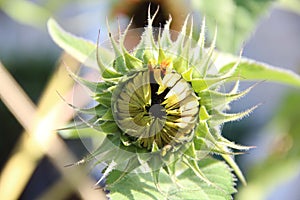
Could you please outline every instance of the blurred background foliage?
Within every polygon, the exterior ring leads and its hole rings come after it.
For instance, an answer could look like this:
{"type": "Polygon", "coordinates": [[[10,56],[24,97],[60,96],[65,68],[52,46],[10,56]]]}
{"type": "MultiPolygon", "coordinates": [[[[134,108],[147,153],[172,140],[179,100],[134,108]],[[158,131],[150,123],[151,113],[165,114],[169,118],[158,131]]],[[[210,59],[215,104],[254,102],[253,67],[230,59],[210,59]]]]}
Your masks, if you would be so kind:
{"type": "MultiPolygon", "coordinates": [[[[106,1],[102,0],[76,1],[64,0],[60,1],[44,0],[0,0],[0,60],[15,78],[34,102],[37,102],[59,58],[61,51],[51,40],[46,29],[46,21],[52,15],[69,31],[81,36],[95,41],[100,27],[102,41],[107,38],[105,21],[108,16],[110,23],[115,24],[117,15],[122,26],[133,16],[135,28],[145,26],[149,1],[135,0],[120,0],[106,1]]],[[[248,199],[290,199],[295,200],[299,199],[300,192],[297,188],[300,183],[300,125],[299,121],[300,113],[300,93],[299,89],[271,83],[262,83],[244,99],[232,105],[232,110],[236,111],[260,102],[265,103],[248,118],[236,123],[232,123],[224,125],[224,134],[229,138],[242,144],[258,146],[257,148],[237,158],[248,180],[248,187],[239,187],[239,193],[234,197],[241,200],[248,199]]],[[[208,39],[212,38],[216,25],[218,29],[217,49],[235,54],[243,47],[245,56],[256,60],[300,72],[300,2],[296,0],[176,0],[152,0],[151,4],[160,5],[159,21],[155,22],[155,26],[160,26],[171,14],[173,18],[172,28],[178,31],[187,13],[192,12],[196,24],[201,23],[201,18],[205,15],[207,19],[208,31],[208,39]]],[[[4,166],[20,136],[23,128],[0,100],[0,123],[1,127],[0,144],[0,167],[4,166]]],[[[20,199],[29,199],[36,198],[40,193],[51,185],[59,175],[45,157],[38,165],[34,174],[22,195],[20,199]]],[[[66,140],[68,146],[80,156],[84,155],[86,151],[80,141],[66,140]]],[[[242,88],[248,87],[250,83],[243,83],[242,88]]],[[[77,198],[76,195],[68,198],[77,198]]]]}

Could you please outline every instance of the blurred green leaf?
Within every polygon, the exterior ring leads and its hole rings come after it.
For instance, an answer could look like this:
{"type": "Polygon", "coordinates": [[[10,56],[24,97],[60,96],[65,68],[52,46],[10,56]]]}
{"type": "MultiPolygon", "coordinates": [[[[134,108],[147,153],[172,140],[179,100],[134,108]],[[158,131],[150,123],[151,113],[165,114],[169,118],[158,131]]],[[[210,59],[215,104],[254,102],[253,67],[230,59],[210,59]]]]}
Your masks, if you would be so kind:
{"type": "Polygon", "coordinates": [[[196,177],[191,169],[185,169],[181,174],[177,176],[178,181],[176,186],[165,172],[160,172],[159,185],[162,191],[162,193],[158,191],[152,179],[151,173],[147,173],[129,174],[115,184],[109,185],[111,179],[113,180],[121,174],[122,172],[115,170],[111,172],[107,178],[108,190],[110,191],[109,196],[112,200],[117,199],[129,200],[138,199],[158,199],[156,200],[165,199],[173,200],[188,199],[203,199],[207,200],[224,199],[232,199],[231,193],[232,194],[236,192],[234,186],[234,178],[228,166],[224,162],[209,158],[199,161],[199,167],[211,182],[217,185],[215,186],[209,185],[203,181],[199,181],[199,178],[196,177]]]}
{"type": "Polygon", "coordinates": [[[34,3],[30,1],[20,0],[7,0],[5,1],[1,1],[0,4],[1,9],[9,16],[18,22],[26,24],[39,28],[43,27],[46,23],[51,14],[47,9],[34,3]]]}
{"type": "MultiPolygon", "coordinates": [[[[55,43],[80,62],[89,67],[94,67],[92,68],[98,69],[98,66],[96,58],[96,53],[97,49],[96,45],[92,42],[82,38],[78,37],[67,32],[61,28],[53,18],[50,18],[47,24],[49,33],[55,43]]],[[[104,48],[98,46],[99,55],[104,62],[112,62],[113,60],[113,53],[104,48]]]]}
{"type": "Polygon", "coordinates": [[[300,1],[298,0],[278,0],[278,5],[283,8],[287,9],[296,13],[300,15],[300,1]]]}
{"type": "Polygon", "coordinates": [[[264,131],[269,134],[268,141],[264,143],[264,147],[266,154],[266,156],[251,166],[247,166],[249,169],[248,176],[248,187],[242,187],[237,195],[237,199],[246,200],[251,199],[262,200],[266,199],[273,192],[299,174],[300,144],[300,134],[299,136],[300,126],[299,119],[300,113],[300,109],[299,105],[300,99],[299,91],[289,94],[283,101],[279,110],[271,122],[266,127],[264,131]]]}
{"type": "Polygon", "coordinates": [[[263,200],[267,199],[271,192],[273,192],[282,184],[286,182],[297,175],[299,171],[299,160],[279,160],[268,161],[260,163],[250,170],[250,174],[248,177],[248,183],[247,187],[243,187],[239,188],[239,192],[237,193],[236,200],[263,200]]]}
{"type": "Polygon", "coordinates": [[[274,0],[211,0],[210,1],[204,0],[192,0],[194,10],[196,10],[201,12],[206,17],[207,21],[208,29],[211,34],[210,35],[212,38],[214,31],[216,25],[218,27],[217,48],[223,51],[234,53],[241,48],[242,43],[246,41],[249,36],[254,29],[257,21],[264,13],[266,13],[269,7],[274,0]]]}
{"type": "MultiPolygon", "coordinates": [[[[281,105],[278,112],[275,117],[275,123],[287,128],[288,129],[287,131],[292,137],[295,142],[299,142],[300,144],[300,125],[299,120],[300,112],[300,108],[299,104],[300,100],[300,92],[299,90],[297,91],[288,93],[281,104],[281,105]]],[[[300,158],[300,145],[295,145],[294,148],[297,149],[297,156],[299,156],[300,158]]]]}

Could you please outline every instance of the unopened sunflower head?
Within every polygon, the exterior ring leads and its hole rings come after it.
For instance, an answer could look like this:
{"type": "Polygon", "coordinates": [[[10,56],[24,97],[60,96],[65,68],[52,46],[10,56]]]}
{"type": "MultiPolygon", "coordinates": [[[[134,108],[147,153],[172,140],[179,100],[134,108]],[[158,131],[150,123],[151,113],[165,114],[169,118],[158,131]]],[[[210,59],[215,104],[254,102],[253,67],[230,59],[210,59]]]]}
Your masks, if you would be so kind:
{"type": "MultiPolygon", "coordinates": [[[[105,139],[96,151],[79,162],[85,162],[96,156],[98,163],[104,162],[108,164],[107,170],[116,169],[123,171],[118,180],[130,172],[142,166],[152,171],[155,183],[157,183],[160,169],[164,169],[173,178],[176,172],[176,164],[183,163],[193,170],[199,178],[210,184],[198,166],[196,162],[211,153],[218,153],[228,162],[242,182],[245,182],[243,176],[232,157],[235,153],[230,149],[245,150],[250,148],[231,143],[220,134],[220,126],[226,122],[240,119],[250,113],[254,108],[245,111],[241,113],[229,114],[224,112],[229,108],[229,103],[240,98],[249,92],[251,88],[238,93],[238,82],[228,94],[220,91],[221,85],[226,81],[238,79],[232,76],[238,64],[229,71],[220,74],[214,67],[214,49],[216,34],[209,48],[205,48],[205,19],[203,23],[199,39],[194,43],[192,39],[193,31],[192,18],[187,18],[175,42],[171,39],[170,28],[171,19],[167,21],[163,29],[155,30],[159,33],[155,37],[152,23],[155,16],[148,15],[148,25],[144,30],[139,43],[130,53],[124,46],[124,41],[130,25],[117,40],[109,34],[112,47],[115,55],[114,62],[110,65],[105,63],[99,54],[97,59],[101,75],[101,81],[96,83],[84,80],[72,74],[75,79],[93,90],[93,97],[99,104],[94,108],[95,112],[94,117],[86,124],[105,134],[105,139]]],[[[79,112],[87,112],[87,110],[79,110],[79,112]]]]}

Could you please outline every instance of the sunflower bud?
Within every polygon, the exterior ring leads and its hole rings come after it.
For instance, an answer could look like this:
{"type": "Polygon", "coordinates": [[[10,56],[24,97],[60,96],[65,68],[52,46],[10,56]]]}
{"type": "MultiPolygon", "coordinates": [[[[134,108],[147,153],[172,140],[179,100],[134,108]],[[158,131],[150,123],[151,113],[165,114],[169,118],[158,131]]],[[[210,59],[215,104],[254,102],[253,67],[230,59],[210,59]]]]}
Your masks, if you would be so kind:
{"type": "MultiPolygon", "coordinates": [[[[172,178],[176,172],[176,165],[184,163],[190,169],[202,180],[211,185],[211,183],[202,172],[197,163],[211,152],[220,154],[233,169],[242,182],[246,182],[242,174],[232,157],[235,153],[230,149],[245,150],[250,148],[235,144],[222,137],[220,128],[223,123],[240,119],[250,113],[255,107],[240,113],[229,114],[224,112],[229,108],[229,103],[240,98],[249,92],[251,88],[238,93],[238,80],[230,93],[224,93],[220,91],[222,84],[232,78],[238,63],[229,71],[220,73],[215,69],[212,61],[216,34],[210,48],[205,48],[204,41],[205,20],[198,41],[192,41],[193,29],[192,24],[187,35],[188,17],[183,25],[182,30],[174,42],[171,38],[169,30],[171,19],[167,21],[164,30],[158,30],[158,38],[154,40],[152,23],[155,17],[149,14],[148,25],[145,29],[140,42],[132,52],[128,52],[124,46],[124,41],[130,25],[119,38],[118,42],[109,34],[115,57],[112,65],[104,63],[97,51],[97,59],[102,81],[95,83],[84,80],[72,74],[75,79],[94,91],[93,98],[99,103],[95,108],[94,117],[86,124],[90,127],[95,128],[105,135],[105,139],[98,149],[79,163],[84,162],[96,157],[99,163],[103,162],[109,165],[108,169],[114,168],[123,171],[118,180],[130,172],[143,166],[153,172],[154,183],[158,183],[159,170],[164,169],[172,178]]],[[[79,110],[80,113],[86,110],[79,110]]]]}

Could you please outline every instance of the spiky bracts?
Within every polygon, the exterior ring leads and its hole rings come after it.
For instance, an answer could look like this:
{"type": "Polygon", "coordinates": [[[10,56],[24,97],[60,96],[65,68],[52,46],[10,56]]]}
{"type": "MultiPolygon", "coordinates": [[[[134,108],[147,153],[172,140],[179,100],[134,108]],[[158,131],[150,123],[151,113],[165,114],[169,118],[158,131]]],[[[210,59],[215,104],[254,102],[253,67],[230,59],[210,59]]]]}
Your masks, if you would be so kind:
{"type": "Polygon", "coordinates": [[[216,34],[209,48],[205,48],[205,21],[204,19],[198,41],[192,41],[193,27],[192,19],[188,16],[176,40],[172,41],[170,34],[170,27],[171,19],[165,23],[164,30],[158,29],[157,39],[155,39],[152,24],[156,14],[148,19],[148,24],[143,33],[140,42],[132,52],[127,51],[123,44],[130,24],[117,41],[109,34],[115,57],[112,65],[105,64],[100,55],[97,59],[102,81],[97,83],[87,81],[73,74],[74,79],[86,86],[93,92],[93,97],[99,104],[94,108],[86,110],[82,109],[78,112],[93,113],[94,117],[86,124],[106,135],[105,139],[97,150],[80,162],[85,162],[95,157],[98,163],[104,162],[108,164],[107,170],[116,169],[124,172],[119,175],[118,180],[130,172],[142,166],[153,173],[154,183],[158,183],[159,172],[162,168],[171,176],[172,180],[177,181],[175,176],[179,163],[183,163],[194,171],[201,180],[211,184],[198,166],[197,161],[211,153],[220,154],[229,164],[243,183],[245,183],[243,175],[234,161],[232,149],[241,150],[246,150],[250,148],[238,145],[224,138],[221,134],[220,127],[223,123],[240,119],[249,114],[255,107],[240,113],[234,114],[225,113],[229,108],[229,103],[240,98],[249,92],[251,88],[241,92],[238,91],[238,80],[230,93],[223,93],[219,90],[224,82],[239,79],[232,76],[238,64],[225,73],[220,73],[214,66],[214,60],[213,56],[216,34]],[[189,18],[192,25],[188,27],[189,18]]]}

